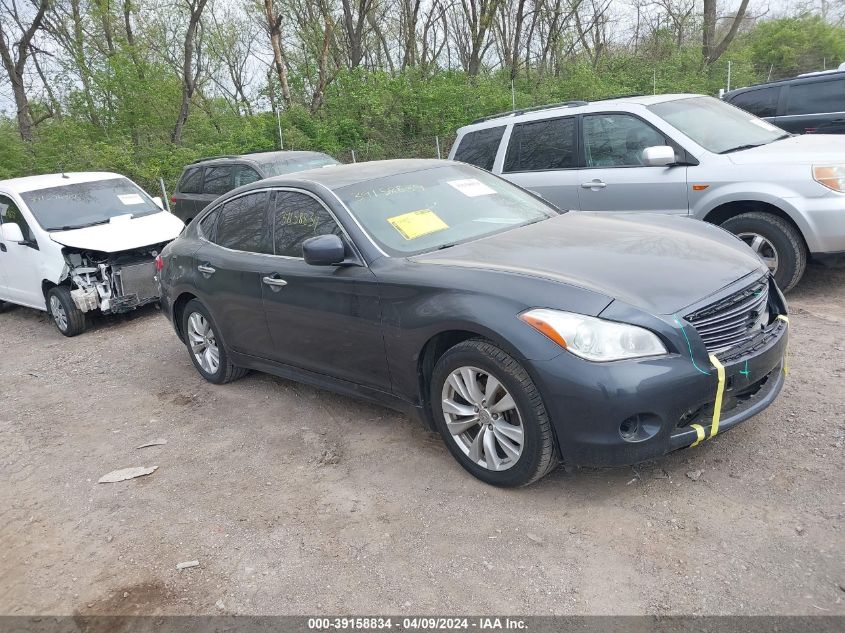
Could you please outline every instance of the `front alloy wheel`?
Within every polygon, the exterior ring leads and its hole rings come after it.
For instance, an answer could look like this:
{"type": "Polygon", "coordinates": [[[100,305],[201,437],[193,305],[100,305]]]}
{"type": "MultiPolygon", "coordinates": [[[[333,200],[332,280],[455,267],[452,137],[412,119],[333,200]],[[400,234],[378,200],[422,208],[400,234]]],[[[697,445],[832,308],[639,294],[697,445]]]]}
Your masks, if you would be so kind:
{"type": "Polygon", "coordinates": [[[527,485],[549,473],[557,464],[557,453],[549,417],[538,389],[522,365],[505,351],[488,341],[481,339],[469,339],[450,348],[437,360],[430,378],[429,404],[435,423],[449,450],[463,468],[486,483],[506,487],[527,485]]]}
{"type": "Polygon", "coordinates": [[[464,366],[451,372],[443,386],[442,393],[442,408],[446,426],[460,450],[479,466],[492,471],[502,471],[511,468],[520,458],[524,440],[524,432],[521,416],[513,398],[496,377],[476,367],[464,366]]]}

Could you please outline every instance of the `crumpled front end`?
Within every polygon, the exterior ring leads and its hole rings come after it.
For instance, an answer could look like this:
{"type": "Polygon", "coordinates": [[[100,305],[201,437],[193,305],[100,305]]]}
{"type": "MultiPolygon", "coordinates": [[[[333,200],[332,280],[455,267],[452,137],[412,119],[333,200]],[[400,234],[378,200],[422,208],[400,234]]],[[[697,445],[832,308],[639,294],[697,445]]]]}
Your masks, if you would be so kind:
{"type": "Polygon", "coordinates": [[[156,277],[155,258],[165,244],[156,244],[137,249],[115,253],[108,253],[64,247],[63,252],[66,264],[66,277],[71,283],[71,296],[78,309],[83,312],[98,310],[106,314],[123,313],[145,305],[159,301],[160,295],[156,277]]]}

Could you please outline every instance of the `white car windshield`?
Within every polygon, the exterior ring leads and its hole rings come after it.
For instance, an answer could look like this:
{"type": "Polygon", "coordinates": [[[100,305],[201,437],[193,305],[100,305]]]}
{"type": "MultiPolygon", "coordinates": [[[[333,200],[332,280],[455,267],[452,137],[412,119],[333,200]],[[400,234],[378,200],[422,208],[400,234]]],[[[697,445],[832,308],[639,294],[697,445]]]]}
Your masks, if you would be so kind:
{"type": "Polygon", "coordinates": [[[561,213],[548,204],[501,179],[477,168],[466,165],[455,164],[393,175],[339,188],[335,191],[373,240],[390,256],[406,256],[443,248],[553,217],[561,213]]]}
{"type": "Polygon", "coordinates": [[[702,96],[668,101],[652,105],[649,109],[679,131],[709,151],[722,154],[764,145],[791,136],[783,130],[742,110],[711,97],[702,96]]]}
{"type": "Polygon", "coordinates": [[[29,209],[41,227],[48,231],[67,230],[108,223],[112,217],[127,215],[134,217],[153,214],[162,210],[138,187],[127,178],[112,178],[112,179],[75,183],[25,192],[20,194],[29,209]]]}

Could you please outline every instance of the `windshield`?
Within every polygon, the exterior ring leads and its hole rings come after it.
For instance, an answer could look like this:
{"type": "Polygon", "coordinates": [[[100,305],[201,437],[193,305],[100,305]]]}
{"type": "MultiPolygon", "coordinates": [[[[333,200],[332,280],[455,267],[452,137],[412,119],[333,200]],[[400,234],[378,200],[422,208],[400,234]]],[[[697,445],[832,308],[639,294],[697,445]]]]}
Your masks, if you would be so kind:
{"type": "Polygon", "coordinates": [[[675,128],[709,151],[716,153],[725,153],[767,144],[789,136],[784,130],[733,106],[711,97],[696,97],[664,102],[650,106],[649,109],[675,128]]]}
{"type": "Polygon", "coordinates": [[[319,155],[308,158],[273,162],[262,163],[262,166],[268,177],[281,175],[325,166],[338,164],[338,161],[327,155],[319,155]]]}
{"type": "Polygon", "coordinates": [[[21,196],[41,227],[48,231],[73,229],[108,222],[110,218],[129,214],[135,217],[153,214],[162,210],[139,188],[125,177],[112,179],[70,184],[20,193],[21,196]]]}
{"type": "Polygon", "coordinates": [[[467,165],[450,165],[394,175],[340,188],[335,192],[347,206],[372,239],[390,256],[406,256],[447,247],[556,216],[560,213],[547,204],[516,187],[486,172],[467,165]]]}

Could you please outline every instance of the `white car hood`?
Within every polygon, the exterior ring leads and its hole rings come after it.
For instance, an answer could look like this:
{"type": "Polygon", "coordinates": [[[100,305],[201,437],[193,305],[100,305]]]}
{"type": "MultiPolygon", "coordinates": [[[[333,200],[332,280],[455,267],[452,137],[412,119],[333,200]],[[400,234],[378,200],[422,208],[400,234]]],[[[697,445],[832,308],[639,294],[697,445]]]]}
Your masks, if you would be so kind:
{"type": "Polygon", "coordinates": [[[135,249],[172,240],[178,236],[184,227],[184,223],[177,217],[165,211],[132,219],[129,215],[113,217],[109,223],[65,231],[55,231],[50,233],[51,238],[59,244],[75,248],[111,253],[135,249]]]}
{"type": "Polygon", "coordinates": [[[739,151],[728,155],[734,164],[845,164],[845,138],[841,135],[806,134],[784,139],[760,147],[739,151]]]}

